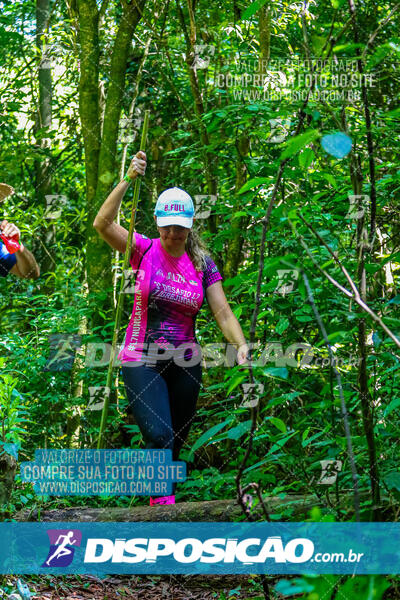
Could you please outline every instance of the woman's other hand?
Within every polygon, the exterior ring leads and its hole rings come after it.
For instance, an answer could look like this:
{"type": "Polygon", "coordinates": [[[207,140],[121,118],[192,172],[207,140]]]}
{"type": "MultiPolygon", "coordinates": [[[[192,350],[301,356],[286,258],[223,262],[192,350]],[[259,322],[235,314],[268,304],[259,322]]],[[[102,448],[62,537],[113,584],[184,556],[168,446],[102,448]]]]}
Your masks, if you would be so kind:
{"type": "Polygon", "coordinates": [[[139,175],[144,175],[146,170],[147,160],[145,152],[139,151],[133,158],[127,172],[128,177],[133,180],[139,175]]]}
{"type": "Polygon", "coordinates": [[[239,365],[248,363],[248,356],[249,348],[247,344],[243,344],[243,345],[239,347],[237,354],[237,361],[239,365]]]}

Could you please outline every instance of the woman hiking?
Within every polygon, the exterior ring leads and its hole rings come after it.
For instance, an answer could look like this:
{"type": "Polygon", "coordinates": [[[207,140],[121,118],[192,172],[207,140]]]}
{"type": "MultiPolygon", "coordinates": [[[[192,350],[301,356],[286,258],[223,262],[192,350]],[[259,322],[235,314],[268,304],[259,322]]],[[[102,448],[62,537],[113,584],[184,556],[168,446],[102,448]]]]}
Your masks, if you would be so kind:
{"type": "MultiPolygon", "coordinates": [[[[247,362],[248,347],[241,328],[228,303],[221,284],[222,277],[197,234],[193,232],[194,210],[192,199],[184,190],[175,187],[163,191],[157,200],[154,215],[160,237],[150,239],[140,233],[134,233],[130,263],[133,270],[135,289],[135,299],[131,319],[127,328],[123,347],[118,357],[122,364],[122,374],[130,409],[142,434],[146,449],[171,449],[173,461],[177,461],[193,420],[202,378],[201,351],[195,335],[195,319],[206,297],[217,323],[228,342],[236,347],[238,365],[247,362]]],[[[139,175],[144,175],[146,167],[146,154],[140,150],[133,159],[125,177],[111,192],[101,207],[93,224],[100,236],[113,248],[121,253],[125,252],[129,232],[115,221],[123,198],[131,182],[139,175]]],[[[150,505],[175,503],[176,482],[172,483],[172,495],[150,497],[150,505]]]]}

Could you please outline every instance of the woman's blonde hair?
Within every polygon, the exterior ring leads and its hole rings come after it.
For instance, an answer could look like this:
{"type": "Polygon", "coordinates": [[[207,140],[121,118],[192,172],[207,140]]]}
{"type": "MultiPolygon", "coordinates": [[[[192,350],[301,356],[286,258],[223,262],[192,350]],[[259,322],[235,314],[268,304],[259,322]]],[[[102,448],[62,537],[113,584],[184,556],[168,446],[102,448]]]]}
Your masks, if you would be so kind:
{"type": "Polygon", "coordinates": [[[205,258],[208,254],[206,245],[197,233],[192,228],[188,235],[186,242],[186,251],[194,266],[197,271],[205,270],[206,266],[205,258]]]}

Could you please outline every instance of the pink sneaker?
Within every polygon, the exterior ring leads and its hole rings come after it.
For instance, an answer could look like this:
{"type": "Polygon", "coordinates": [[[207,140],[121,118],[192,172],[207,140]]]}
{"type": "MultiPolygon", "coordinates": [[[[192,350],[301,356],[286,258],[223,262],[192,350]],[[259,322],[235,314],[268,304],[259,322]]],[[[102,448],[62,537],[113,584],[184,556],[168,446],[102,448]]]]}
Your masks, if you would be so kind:
{"type": "Polygon", "coordinates": [[[159,505],[175,504],[175,495],[171,495],[169,496],[164,496],[156,497],[154,498],[150,497],[150,506],[159,505]]]}

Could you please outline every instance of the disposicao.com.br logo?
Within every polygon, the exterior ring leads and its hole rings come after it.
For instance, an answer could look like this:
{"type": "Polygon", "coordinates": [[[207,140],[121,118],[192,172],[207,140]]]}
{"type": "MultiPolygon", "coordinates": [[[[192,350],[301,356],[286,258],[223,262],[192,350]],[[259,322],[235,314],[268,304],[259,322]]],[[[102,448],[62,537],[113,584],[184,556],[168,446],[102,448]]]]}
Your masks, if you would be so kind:
{"type": "MultiPolygon", "coordinates": [[[[186,537],[176,541],[170,538],[87,538],[83,560],[85,564],[113,563],[156,563],[160,559],[167,558],[181,564],[188,564],[197,562],[213,564],[220,563],[241,563],[245,565],[252,565],[270,560],[276,563],[291,563],[296,564],[310,562],[322,563],[332,562],[336,563],[359,562],[363,554],[349,549],[347,553],[336,552],[314,553],[314,543],[309,538],[294,538],[284,543],[280,536],[270,536],[264,540],[260,538],[247,538],[240,540],[236,538],[210,538],[203,540],[196,538],[186,537]]],[[[49,530],[49,534],[51,546],[48,557],[42,566],[67,566],[73,561],[73,545],[80,545],[80,530],[49,530]],[[54,531],[58,534],[57,541],[54,531]]]]}
{"type": "Polygon", "coordinates": [[[74,555],[74,550],[73,546],[79,547],[81,545],[82,537],[81,531],[76,529],[49,529],[47,533],[50,543],[49,551],[46,559],[42,565],[42,567],[65,567],[71,565],[74,555]]]}

